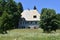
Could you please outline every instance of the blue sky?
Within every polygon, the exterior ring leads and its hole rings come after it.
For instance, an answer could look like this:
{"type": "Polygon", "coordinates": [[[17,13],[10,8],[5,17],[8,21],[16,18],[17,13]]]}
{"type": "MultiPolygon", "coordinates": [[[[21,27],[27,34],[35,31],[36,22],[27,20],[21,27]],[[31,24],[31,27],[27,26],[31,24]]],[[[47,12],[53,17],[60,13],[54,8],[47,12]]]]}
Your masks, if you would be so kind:
{"type": "Polygon", "coordinates": [[[17,2],[21,2],[25,11],[26,9],[30,8],[28,9],[33,9],[34,5],[36,6],[38,11],[39,11],[40,13],[42,8],[46,8],[55,9],[57,13],[60,13],[60,0],[14,0],[17,2]]]}

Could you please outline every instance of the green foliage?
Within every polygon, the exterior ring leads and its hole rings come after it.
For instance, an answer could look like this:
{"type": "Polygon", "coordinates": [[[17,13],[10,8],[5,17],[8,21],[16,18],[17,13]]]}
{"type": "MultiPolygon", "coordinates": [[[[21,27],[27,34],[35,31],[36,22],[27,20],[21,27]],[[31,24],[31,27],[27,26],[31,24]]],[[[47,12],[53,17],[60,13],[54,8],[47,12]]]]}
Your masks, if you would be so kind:
{"type": "Polygon", "coordinates": [[[54,30],[55,32],[58,27],[58,22],[56,17],[56,13],[55,10],[51,9],[43,8],[41,12],[40,20],[41,18],[40,22],[40,26],[44,31],[45,33],[45,31],[50,32],[53,30],[54,30]]]}
{"type": "Polygon", "coordinates": [[[58,29],[60,29],[60,13],[57,14],[57,19],[59,23],[58,24],[58,29]]]}
{"type": "Polygon", "coordinates": [[[19,19],[21,18],[21,13],[23,10],[22,4],[21,3],[17,3],[13,0],[3,0],[1,1],[0,2],[0,28],[1,32],[6,32],[8,30],[15,28],[19,27],[18,26],[19,19]]]}

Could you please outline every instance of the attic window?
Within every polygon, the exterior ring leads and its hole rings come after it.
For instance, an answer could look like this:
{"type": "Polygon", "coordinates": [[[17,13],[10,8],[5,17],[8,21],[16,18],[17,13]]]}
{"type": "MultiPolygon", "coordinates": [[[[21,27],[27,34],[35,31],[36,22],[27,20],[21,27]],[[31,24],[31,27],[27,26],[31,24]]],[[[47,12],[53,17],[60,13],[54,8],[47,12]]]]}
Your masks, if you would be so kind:
{"type": "Polygon", "coordinates": [[[37,18],[36,14],[35,16],[34,14],[33,18],[37,18]]]}

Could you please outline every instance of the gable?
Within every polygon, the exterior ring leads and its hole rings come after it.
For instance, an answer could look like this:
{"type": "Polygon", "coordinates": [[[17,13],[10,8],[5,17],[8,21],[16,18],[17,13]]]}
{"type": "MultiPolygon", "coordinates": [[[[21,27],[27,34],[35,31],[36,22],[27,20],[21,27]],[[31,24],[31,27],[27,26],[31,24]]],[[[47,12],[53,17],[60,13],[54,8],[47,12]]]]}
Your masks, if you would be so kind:
{"type": "Polygon", "coordinates": [[[37,10],[24,10],[21,14],[23,19],[24,17],[26,21],[40,21],[40,15],[37,10]]]}

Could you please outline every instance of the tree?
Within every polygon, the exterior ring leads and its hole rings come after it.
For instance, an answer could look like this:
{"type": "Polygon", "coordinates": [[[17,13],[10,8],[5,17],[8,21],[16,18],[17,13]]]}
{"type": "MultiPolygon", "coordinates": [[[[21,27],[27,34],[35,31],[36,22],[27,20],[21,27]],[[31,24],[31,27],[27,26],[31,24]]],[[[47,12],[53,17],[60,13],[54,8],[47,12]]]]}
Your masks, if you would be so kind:
{"type": "Polygon", "coordinates": [[[57,18],[60,22],[60,13],[55,14],[57,15],[57,18]]]}
{"type": "Polygon", "coordinates": [[[4,11],[0,20],[0,27],[1,33],[7,33],[8,25],[7,26],[8,22],[7,24],[8,18],[7,20],[8,15],[6,11],[4,11]]]}
{"type": "Polygon", "coordinates": [[[0,16],[1,16],[3,11],[2,6],[0,1],[0,16]]]}
{"type": "Polygon", "coordinates": [[[60,29],[60,13],[55,14],[57,15],[58,25],[58,29],[60,29]]]}
{"type": "Polygon", "coordinates": [[[11,28],[11,25],[13,29],[14,28],[16,27],[15,24],[16,26],[15,21],[17,24],[16,19],[16,15],[14,18],[14,15],[18,14],[17,12],[18,8],[17,10],[17,5],[15,1],[11,0],[8,0],[6,6],[6,11],[8,12],[9,16],[9,24],[11,28]],[[16,13],[17,14],[15,14],[15,13],[16,13]]]}
{"type": "Polygon", "coordinates": [[[7,33],[7,29],[8,30],[15,28],[18,28],[18,22],[19,22],[21,18],[21,14],[23,10],[22,4],[20,3],[21,2],[17,3],[13,0],[1,0],[0,3],[0,32],[3,33],[7,33]]]}
{"type": "Polygon", "coordinates": [[[43,8],[41,12],[40,20],[41,18],[40,22],[40,26],[43,30],[45,32],[50,32],[54,30],[55,32],[58,27],[58,23],[56,18],[56,14],[55,10],[51,9],[43,8]]]}
{"type": "Polygon", "coordinates": [[[18,27],[18,24],[21,19],[21,13],[23,12],[23,7],[22,4],[20,2],[18,3],[17,8],[18,10],[17,10],[17,13],[15,13],[16,15],[13,16],[16,17],[15,22],[17,23],[15,24],[16,25],[16,28],[18,27]],[[17,19],[17,20],[16,20],[17,19]]]}
{"type": "Polygon", "coordinates": [[[18,28],[18,23],[21,16],[21,12],[23,11],[23,8],[21,3],[16,4],[16,2],[12,0],[8,0],[8,2],[6,6],[7,9],[6,9],[8,13],[12,18],[10,18],[11,25],[12,23],[14,25],[12,25],[14,28],[18,28]]]}
{"type": "Polygon", "coordinates": [[[21,2],[19,2],[17,6],[19,14],[21,14],[23,11],[23,7],[21,2]]]}
{"type": "Polygon", "coordinates": [[[6,6],[6,11],[10,14],[15,14],[13,13],[17,11],[17,7],[16,2],[12,0],[8,0],[6,6]]]}
{"type": "Polygon", "coordinates": [[[1,16],[3,12],[5,9],[4,10],[6,2],[5,0],[1,0],[0,3],[0,16],[1,16]]]}

